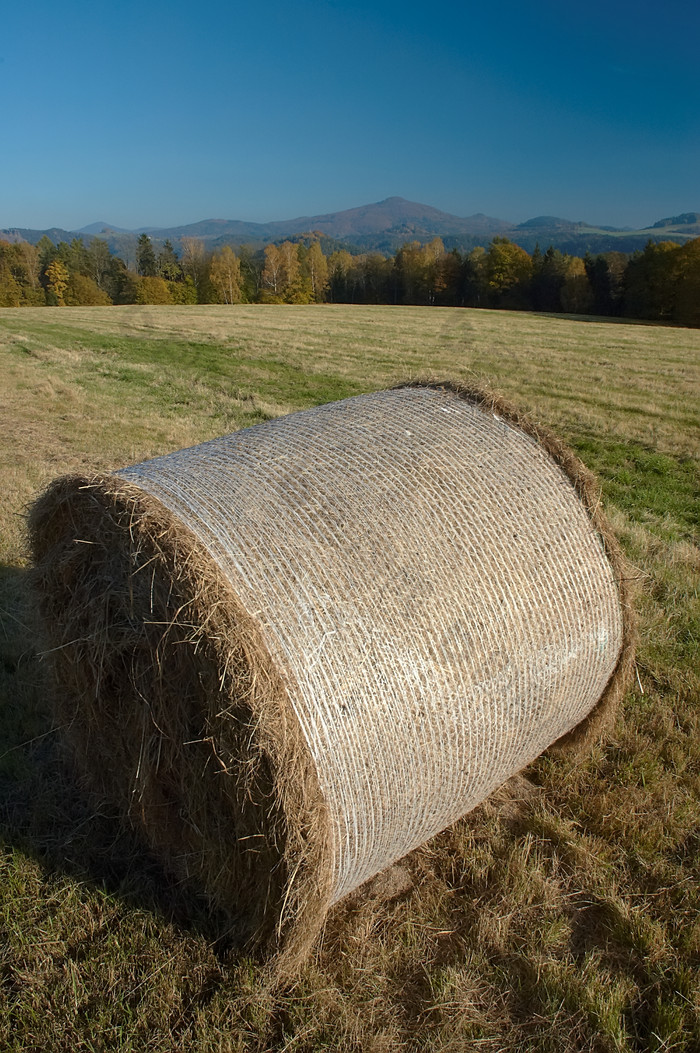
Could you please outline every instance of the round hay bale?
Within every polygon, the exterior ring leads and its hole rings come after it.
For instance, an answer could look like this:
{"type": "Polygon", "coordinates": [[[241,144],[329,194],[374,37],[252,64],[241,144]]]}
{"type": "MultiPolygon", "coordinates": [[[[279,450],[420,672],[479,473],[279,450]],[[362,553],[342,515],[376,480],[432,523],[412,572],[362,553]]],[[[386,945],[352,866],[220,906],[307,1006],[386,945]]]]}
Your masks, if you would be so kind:
{"type": "Polygon", "coordinates": [[[61,721],[90,782],[136,824],[175,874],[195,882],[237,920],[241,933],[296,962],[312,944],[329,906],[470,810],[552,744],[589,738],[625,688],[632,664],[631,618],[620,554],[601,517],[594,480],[571,452],[499,399],[447,384],[416,384],[323,405],[107,475],[59,478],[37,502],[30,517],[37,589],[57,681],[61,721]]]}

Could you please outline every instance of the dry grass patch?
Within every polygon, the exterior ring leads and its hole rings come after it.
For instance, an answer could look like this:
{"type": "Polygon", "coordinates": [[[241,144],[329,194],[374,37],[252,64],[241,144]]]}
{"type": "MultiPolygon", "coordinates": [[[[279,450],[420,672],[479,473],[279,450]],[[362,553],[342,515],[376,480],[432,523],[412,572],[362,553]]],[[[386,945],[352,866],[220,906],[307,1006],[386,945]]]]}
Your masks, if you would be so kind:
{"type": "Polygon", "coordinates": [[[0,1044],[2,1050],[303,1051],[505,1050],[692,1053],[700,1047],[700,781],[697,477],[700,337],[699,331],[483,311],[323,307],[85,308],[0,311],[3,428],[0,457],[3,479],[0,632],[0,1044]],[[391,887],[367,889],[328,925],[320,952],[291,987],[274,987],[264,966],[231,953],[202,909],[183,895],[111,816],[91,812],[57,754],[27,598],[22,510],[49,478],[75,468],[113,469],[273,415],[427,373],[487,380],[562,435],[602,478],[604,506],[639,574],[641,632],[637,682],[608,741],[579,763],[544,756],[525,773],[533,792],[486,804],[401,864],[405,876],[391,887]]]}

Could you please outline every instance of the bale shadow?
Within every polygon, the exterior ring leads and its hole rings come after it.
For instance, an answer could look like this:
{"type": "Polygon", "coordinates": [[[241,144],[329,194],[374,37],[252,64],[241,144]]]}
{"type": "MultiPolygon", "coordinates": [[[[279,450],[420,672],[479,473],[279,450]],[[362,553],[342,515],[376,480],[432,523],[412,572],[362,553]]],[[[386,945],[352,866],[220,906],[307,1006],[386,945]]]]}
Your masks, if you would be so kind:
{"type": "Polygon", "coordinates": [[[62,746],[61,729],[56,724],[51,703],[51,686],[42,657],[40,639],[33,616],[28,570],[0,565],[0,850],[11,868],[15,851],[39,863],[47,883],[66,878],[119,899],[125,906],[149,911],[186,932],[203,937],[221,960],[239,951],[226,920],[192,889],[176,883],[134,833],[83,787],[62,746]]]}

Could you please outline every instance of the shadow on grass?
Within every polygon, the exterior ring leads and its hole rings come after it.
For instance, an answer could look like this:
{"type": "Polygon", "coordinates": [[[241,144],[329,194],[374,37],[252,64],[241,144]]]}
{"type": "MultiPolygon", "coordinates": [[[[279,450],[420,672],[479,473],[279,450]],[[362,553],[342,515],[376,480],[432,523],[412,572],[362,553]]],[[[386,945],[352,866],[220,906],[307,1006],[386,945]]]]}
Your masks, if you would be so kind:
{"type": "Polygon", "coordinates": [[[63,877],[119,900],[128,908],[144,909],[188,932],[204,937],[220,958],[236,951],[222,918],[214,913],[191,889],[176,885],[138,838],[83,789],[62,749],[61,736],[53,718],[48,679],[39,650],[37,633],[32,624],[32,603],[27,570],[0,565],[0,848],[11,866],[15,852],[39,862],[47,882],[63,877]]]}

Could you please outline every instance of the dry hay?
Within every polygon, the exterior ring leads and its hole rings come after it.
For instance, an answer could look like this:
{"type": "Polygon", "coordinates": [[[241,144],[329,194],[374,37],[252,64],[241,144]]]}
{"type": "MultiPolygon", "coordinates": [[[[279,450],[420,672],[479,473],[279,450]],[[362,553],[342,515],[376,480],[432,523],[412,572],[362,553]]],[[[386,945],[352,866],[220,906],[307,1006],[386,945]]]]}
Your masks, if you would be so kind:
{"type": "Polygon", "coordinates": [[[279,963],[291,968],[310,948],[331,905],[471,809],[551,745],[585,745],[625,690],[632,664],[632,619],[622,559],[598,509],[598,491],[590,474],[558,440],[491,394],[426,382],[314,408],[108,475],[59,478],[37,503],[30,520],[38,595],[57,684],[57,703],[74,753],[95,787],[135,824],[176,875],[194,882],[234,919],[241,937],[277,953],[279,963]]]}

